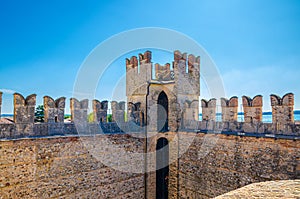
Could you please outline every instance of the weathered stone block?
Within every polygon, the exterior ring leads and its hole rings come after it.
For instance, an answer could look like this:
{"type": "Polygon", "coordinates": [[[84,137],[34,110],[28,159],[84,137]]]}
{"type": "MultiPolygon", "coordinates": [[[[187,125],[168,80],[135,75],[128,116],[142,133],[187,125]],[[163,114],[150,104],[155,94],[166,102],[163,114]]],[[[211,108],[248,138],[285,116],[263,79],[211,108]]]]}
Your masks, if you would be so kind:
{"type": "Polygon", "coordinates": [[[121,123],[125,122],[125,102],[121,101],[121,102],[112,101],[111,104],[112,114],[112,118],[113,122],[121,123]]]}
{"type": "Polygon", "coordinates": [[[229,100],[225,98],[221,98],[222,114],[222,121],[225,122],[232,122],[237,121],[238,107],[238,99],[235,95],[233,98],[232,96],[229,100]]]}
{"type": "Polygon", "coordinates": [[[64,118],[65,100],[66,99],[65,97],[61,97],[55,100],[52,98],[48,96],[44,96],[44,121],[47,123],[64,123],[64,118]]]}
{"type": "Polygon", "coordinates": [[[207,101],[204,99],[201,100],[202,114],[202,120],[205,121],[215,121],[216,119],[216,99],[214,98],[207,101]]]}
{"type": "Polygon", "coordinates": [[[34,123],[34,116],[36,101],[36,95],[34,94],[27,96],[26,99],[20,94],[16,93],[14,95],[14,119],[15,123],[34,123]]]}
{"type": "Polygon", "coordinates": [[[35,113],[36,97],[36,95],[34,94],[27,96],[26,99],[20,94],[16,93],[14,95],[14,121],[16,124],[16,137],[20,136],[33,135],[33,130],[35,113]]]}
{"type": "Polygon", "coordinates": [[[282,98],[276,95],[270,95],[272,110],[272,123],[276,125],[274,130],[277,131],[282,131],[286,130],[287,127],[285,126],[288,124],[294,123],[294,95],[293,93],[289,93],[285,95],[282,98]]]}
{"type": "Polygon", "coordinates": [[[71,119],[72,121],[75,125],[78,132],[79,133],[87,133],[88,130],[87,125],[88,117],[87,119],[88,107],[88,99],[85,99],[80,101],[74,98],[71,98],[70,101],[71,119]]]}
{"type": "Polygon", "coordinates": [[[101,102],[97,100],[93,100],[93,110],[94,122],[99,123],[106,123],[107,121],[107,115],[108,105],[108,101],[103,101],[101,102]]]}
{"type": "Polygon", "coordinates": [[[263,102],[262,98],[264,98],[260,95],[256,95],[252,100],[250,97],[244,96],[242,97],[244,113],[244,121],[247,123],[254,123],[261,122],[262,120],[262,115],[263,109],[262,111],[263,102]]]}

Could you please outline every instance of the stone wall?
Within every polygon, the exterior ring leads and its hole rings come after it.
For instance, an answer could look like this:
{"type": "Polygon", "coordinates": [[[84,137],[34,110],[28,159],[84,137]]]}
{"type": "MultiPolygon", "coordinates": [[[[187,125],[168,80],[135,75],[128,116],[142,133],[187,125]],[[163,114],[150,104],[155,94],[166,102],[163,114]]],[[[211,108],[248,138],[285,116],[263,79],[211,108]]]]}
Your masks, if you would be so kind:
{"type": "MultiPolygon", "coordinates": [[[[0,140],[0,197],[5,198],[144,198],[146,192],[149,199],[154,199],[156,182],[155,171],[148,173],[146,183],[144,174],[127,173],[119,171],[105,165],[94,154],[98,149],[103,158],[103,153],[117,158],[113,161],[114,165],[124,165],[128,167],[133,165],[118,161],[121,154],[106,151],[104,138],[108,138],[115,145],[133,153],[143,153],[145,149],[144,139],[124,134],[111,134],[109,135],[54,137],[31,138],[12,140],[0,140]],[[148,189],[145,190],[145,183],[148,189]]],[[[155,151],[157,140],[162,137],[169,139],[169,156],[171,163],[169,167],[169,198],[211,198],[252,183],[274,180],[300,179],[300,149],[299,140],[290,140],[266,138],[245,137],[185,132],[170,132],[168,133],[160,133],[148,140],[148,151],[155,151]],[[178,155],[182,156],[177,160],[178,155]]],[[[146,161],[148,170],[156,166],[155,155],[146,161]]]]}
{"type": "MultiPolygon", "coordinates": [[[[0,198],[4,199],[13,198],[144,198],[144,175],[140,174],[128,173],[115,170],[103,164],[92,154],[90,149],[97,147],[103,140],[103,135],[92,137],[53,137],[33,139],[5,140],[0,141],[0,198]]],[[[143,140],[131,137],[132,136],[117,134],[119,135],[106,135],[106,138],[110,139],[114,144],[123,148],[127,151],[143,153],[143,140]]],[[[118,154],[107,154],[113,156],[118,154]]],[[[116,160],[115,164],[119,163],[116,160]]],[[[101,152],[105,153],[103,149],[101,152]]]]}
{"type": "MultiPolygon", "coordinates": [[[[180,198],[197,198],[197,199],[214,197],[228,192],[244,186],[251,183],[275,180],[300,179],[300,147],[299,140],[286,140],[280,139],[276,140],[269,138],[258,138],[220,135],[185,133],[181,132],[181,138],[186,137],[195,137],[194,141],[186,152],[179,160],[179,190],[180,198]]],[[[180,146],[184,146],[184,142],[180,140],[180,146]]]]}

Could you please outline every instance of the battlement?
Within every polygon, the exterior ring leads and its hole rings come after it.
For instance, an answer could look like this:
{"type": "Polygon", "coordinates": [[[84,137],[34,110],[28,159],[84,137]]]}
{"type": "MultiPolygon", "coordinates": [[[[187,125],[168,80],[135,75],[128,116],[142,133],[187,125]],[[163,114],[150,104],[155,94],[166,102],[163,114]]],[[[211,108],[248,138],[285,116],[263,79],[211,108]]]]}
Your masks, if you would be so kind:
{"type": "Polygon", "coordinates": [[[64,118],[65,100],[66,99],[65,97],[61,97],[55,100],[49,96],[44,96],[44,120],[45,122],[54,123],[64,123],[64,118]]]}
{"type": "Polygon", "coordinates": [[[290,123],[294,123],[294,94],[292,93],[287,93],[287,94],[282,97],[282,98],[274,94],[270,95],[272,110],[272,115],[274,115],[272,118],[272,122],[277,124],[277,128],[281,129],[286,124],[290,123]]]}
{"type": "MultiPolygon", "coordinates": [[[[274,94],[270,95],[271,104],[272,108],[272,124],[266,124],[268,132],[280,132],[284,134],[289,132],[290,133],[296,131],[294,120],[294,96],[292,93],[288,93],[282,98],[274,94]]],[[[252,99],[246,96],[242,96],[242,100],[244,115],[244,124],[241,131],[250,132],[258,132],[258,126],[262,126],[263,100],[263,96],[257,95],[252,99]]],[[[222,122],[227,122],[229,126],[236,130],[238,105],[238,98],[235,96],[229,99],[221,98],[222,114],[222,122]]],[[[215,121],[216,111],[216,103],[212,103],[216,99],[211,99],[210,107],[208,108],[209,103],[205,100],[202,100],[202,113],[203,121],[215,121]]]]}
{"type": "Polygon", "coordinates": [[[205,121],[214,121],[216,118],[216,101],[218,101],[214,98],[211,99],[207,101],[204,99],[201,100],[202,114],[202,120],[205,121]]]}
{"type": "Polygon", "coordinates": [[[142,65],[146,63],[151,63],[152,54],[151,51],[146,51],[143,53],[144,54],[140,53],[137,58],[137,56],[132,56],[130,59],[128,58],[125,59],[126,64],[126,68],[127,70],[134,69],[138,69],[136,68],[140,65],[142,65]]]}
{"type": "Polygon", "coordinates": [[[112,119],[113,122],[118,122],[120,123],[125,121],[125,104],[127,104],[123,101],[119,102],[113,101],[111,102],[112,116],[113,114],[112,119]]]}
{"type": "Polygon", "coordinates": [[[152,57],[152,53],[149,51],[144,52],[144,53],[137,56],[133,56],[130,58],[126,58],[126,96],[137,95],[146,95],[147,91],[147,84],[150,82],[156,84],[168,84],[172,83],[177,85],[176,87],[179,92],[178,94],[193,94],[186,91],[198,91],[195,94],[199,95],[200,86],[200,56],[196,57],[192,54],[182,53],[178,50],[174,52],[174,59],[171,66],[170,62],[163,65],[156,63],[154,66],[155,75],[153,78],[152,73],[153,65],[151,61],[152,57]],[[191,87],[186,90],[187,87],[191,87]]]}
{"type": "Polygon", "coordinates": [[[229,100],[225,98],[221,98],[222,116],[222,120],[228,122],[237,121],[238,107],[238,99],[235,95],[233,98],[232,96],[229,100]]]}
{"type": "Polygon", "coordinates": [[[139,126],[143,126],[145,121],[144,120],[144,114],[141,109],[141,102],[134,103],[132,102],[128,102],[127,109],[127,115],[128,121],[131,121],[139,125],[139,126]]]}
{"type": "Polygon", "coordinates": [[[178,50],[174,51],[174,60],[173,64],[174,70],[177,70],[183,74],[187,72],[189,74],[194,74],[199,72],[200,70],[200,56],[194,57],[196,56],[192,54],[182,53],[178,50]]]}
{"type": "Polygon", "coordinates": [[[251,98],[247,96],[243,96],[242,98],[242,102],[244,111],[244,118],[245,122],[255,122],[253,123],[261,122],[262,120],[262,115],[263,109],[262,111],[263,103],[263,97],[260,95],[256,95],[252,100],[251,98]]]}
{"type": "MultiPolygon", "coordinates": [[[[121,132],[120,128],[114,123],[109,125],[105,125],[107,122],[108,101],[106,100],[101,101],[95,99],[92,101],[93,107],[93,121],[88,121],[89,100],[87,99],[79,100],[75,98],[70,98],[70,102],[71,122],[65,121],[65,97],[61,97],[55,100],[49,96],[43,96],[44,118],[44,122],[35,122],[35,117],[36,95],[34,94],[25,97],[18,93],[14,93],[14,115],[13,120],[5,119],[0,120],[0,138],[14,138],[32,136],[60,135],[69,134],[75,134],[85,132],[102,132],[95,126],[101,124],[104,132],[121,132]]],[[[125,123],[125,102],[118,102],[114,101],[111,102],[112,112],[112,117],[114,121],[118,121],[120,123],[125,123]]],[[[0,99],[2,105],[2,94],[1,92],[0,99]]]]}
{"type": "Polygon", "coordinates": [[[36,95],[34,94],[30,95],[25,98],[20,94],[18,93],[14,93],[14,121],[15,123],[19,123],[34,122],[34,114],[36,102],[36,95]]]}
{"type": "Polygon", "coordinates": [[[101,102],[98,100],[93,100],[93,114],[94,112],[93,116],[94,122],[100,123],[102,122],[106,123],[107,121],[107,114],[108,106],[108,102],[109,101],[105,100],[101,102]]]}
{"type": "MultiPolygon", "coordinates": [[[[143,108],[146,102],[128,102],[127,111],[128,121],[125,121],[126,106],[124,101],[119,102],[111,101],[112,117],[113,123],[107,123],[108,100],[100,101],[96,99],[93,100],[93,120],[88,122],[88,114],[89,104],[87,99],[81,100],[74,98],[70,98],[71,118],[71,122],[64,122],[65,101],[66,97],[61,97],[55,100],[49,96],[44,96],[44,101],[45,119],[43,123],[34,123],[34,115],[36,103],[36,95],[32,94],[25,98],[20,94],[14,93],[14,120],[9,123],[0,123],[0,138],[14,138],[32,136],[37,136],[75,134],[86,131],[87,133],[116,132],[122,132],[126,129],[132,131],[140,131],[144,129],[136,127],[145,125],[145,117],[143,108]],[[134,126],[131,124],[139,124],[134,126]]],[[[273,109],[273,123],[262,123],[262,95],[257,95],[252,99],[246,96],[242,96],[242,101],[244,112],[244,122],[238,122],[237,117],[238,97],[235,96],[229,99],[223,98],[220,99],[222,108],[222,121],[216,121],[216,99],[205,100],[201,99],[202,115],[202,121],[198,121],[198,112],[195,112],[200,104],[197,100],[186,100],[183,109],[183,122],[179,129],[193,129],[193,131],[229,132],[246,133],[284,135],[300,136],[300,125],[294,123],[294,96],[291,92],[281,98],[276,95],[270,95],[271,104],[273,109]]]]}
{"type": "Polygon", "coordinates": [[[155,79],[159,81],[169,81],[173,79],[174,79],[174,77],[171,73],[171,69],[170,66],[172,66],[168,63],[164,64],[166,65],[161,65],[157,63],[155,65],[155,79]]]}

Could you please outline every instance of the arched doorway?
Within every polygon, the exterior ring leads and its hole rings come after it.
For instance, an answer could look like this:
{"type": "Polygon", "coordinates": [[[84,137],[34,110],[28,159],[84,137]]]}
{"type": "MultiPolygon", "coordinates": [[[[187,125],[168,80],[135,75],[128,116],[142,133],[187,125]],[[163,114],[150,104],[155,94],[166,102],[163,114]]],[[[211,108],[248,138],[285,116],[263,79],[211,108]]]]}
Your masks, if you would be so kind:
{"type": "Polygon", "coordinates": [[[165,138],[159,138],[157,142],[156,149],[156,199],[168,199],[168,187],[169,169],[169,151],[168,140],[165,138]]]}
{"type": "Polygon", "coordinates": [[[168,131],[168,112],[169,114],[168,107],[168,98],[165,92],[163,91],[159,94],[157,104],[158,104],[157,113],[157,131],[160,132],[164,132],[168,131]]]}

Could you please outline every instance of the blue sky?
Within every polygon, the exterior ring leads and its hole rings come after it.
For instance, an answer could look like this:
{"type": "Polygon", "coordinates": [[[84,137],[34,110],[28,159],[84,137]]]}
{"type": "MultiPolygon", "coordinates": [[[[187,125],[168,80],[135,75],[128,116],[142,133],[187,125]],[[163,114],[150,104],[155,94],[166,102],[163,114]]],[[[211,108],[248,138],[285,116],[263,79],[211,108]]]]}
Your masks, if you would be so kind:
{"type": "MultiPolygon", "coordinates": [[[[300,2],[295,0],[282,1],[276,0],[265,1],[255,0],[234,0],[224,1],[220,0],[162,1],[80,1],[0,1],[0,8],[0,60],[0,90],[4,91],[3,98],[2,113],[12,113],[12,93],[16,91],[25,95],[37,93],[38,104],[42,104],[42,96],[47,95],[54,97],[71,96],[75,79],[81,64],[85,58],[99,43],[117,33],[136,28],[149,27],[159,27],[173,29],[189,36],[203,46],[217,65],[224,82],[226,97],[248,95],[252,97],[260,93],[264,96],[265,110],[270,110],[269,103],[269,95],[273,93],[281,96],[288,92],[293,92],[295,95],[296,109],[300,109],[300,83],[299,79],[300,71],[300,2]]],[[[123,57],[114,64],[121,68],[119,72],[113,72],[109,78],[116,81],[125,71],[124,61],[123,57]]],[[[163,63],[172,61],[172,54],[168,53],[153,55],[153,62],[159,62],[163,63]]],[[[96,92],[99,99],[108,98],[105,90],[96,92]]],[[[204,87],[201,94],[206,97],[204,87]]],[[[111,88],[109,82],[106,87],[111,88]]]]}

